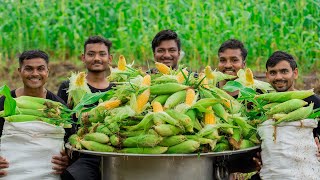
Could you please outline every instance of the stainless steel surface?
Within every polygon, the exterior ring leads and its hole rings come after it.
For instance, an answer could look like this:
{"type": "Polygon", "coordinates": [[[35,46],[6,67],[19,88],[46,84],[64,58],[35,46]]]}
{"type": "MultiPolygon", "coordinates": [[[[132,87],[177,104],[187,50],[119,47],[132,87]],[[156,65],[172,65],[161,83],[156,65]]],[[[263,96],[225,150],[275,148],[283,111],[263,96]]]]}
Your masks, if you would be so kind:
{"type": "Polygon", "coordinates": [[[251,148],[235,151],[213,152],[209,153],[189,154],[130,154],[118,153],[96,152],[85,150],[79,150],[73,149],[69,144],[65,144],[67,148],[87,154],[102,156],[102,176],[104,180],[150,180],[148,179],[157,180],[202,180],[223,179],[227,179],[229,174],[228,169],[223,163],[236,156],[240,156],[248,152],[257,150],[261,146],[256,146],[251,148]]]}

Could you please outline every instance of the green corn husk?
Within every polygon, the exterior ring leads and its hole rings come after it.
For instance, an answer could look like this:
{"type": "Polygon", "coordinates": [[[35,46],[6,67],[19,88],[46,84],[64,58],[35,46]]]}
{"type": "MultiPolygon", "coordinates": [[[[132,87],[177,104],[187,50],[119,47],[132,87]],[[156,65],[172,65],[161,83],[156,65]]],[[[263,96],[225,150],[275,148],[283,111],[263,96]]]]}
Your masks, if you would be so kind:
{"type": "Polygon", "coordinates": [[[150,134],[142,134],[142,135],[131,137],[127,137],[129,138],[124,139],[122,143],[123,147],[152,147],[156,146],[161,142],[163,138],[162,137],[150,134]]]}
{"type": "Polygon", "coordinates": [[[112,146],[119,146],[120,144],[120,140],[119,136],[115,135],[111,135],[110,138],[110,142],[112,146]]]}
{"type": "Polygon", "coordinates": [[[219,142],[221,143],[217,143],[213,151],[216,152],[220,152],[230,150],[230,147],[228,143],[219,142]]]}
{"type": "Polygon", "coordinates": [[[172,154],[177,153],[186,154],[194,152],[198,150],[200,146],[200,143],[196,141],[192,140],[188,140],[186,141],[185,141],[179,144],[168,148],[167,152],[165,153],[172,154]]]}
{"type": "Polygon", "coordinates": [[[115,151],[115,147],[114,149],[113,147],[106,144],[99,143],[94,141],[87,141],[84,140],[80,141],[82,146],[91,151],[104,152],[113,152],[115,151]]]}
{"type": "Polygon", "coordinates": [[[249,140],[245,139],[243,139],[240,144],[240,149],[244,149],[252,147],[256,146],[255,145],[255,144],[249,140]]]}
{"type": "Polygon", "coordinates": [[[108,128],[108,127],[102,124],[101,124],[97,127],[96,132],[97,132],[105,134],[109,136],[113,134],[108,128]]]}
{"type": "Polygon", "coordinates": [[[183,127],[178,120],[177,120],[173,118],[165,112],[164,111],[162,112],[158,112],[154,114],[154,118],[159,119],[162,121],[172,125],[177,126],[183,128],[183,127]]]}
{"type": "Polygon", "coordinates": [[[269,102],[283,102],[287,101],[291,99],[304,99],[314,94],[313,90],[312,89],[310,90],[305,90],[295,91],[279,92],[269,93],[257,95],[256,96],[255,98],[259,100],[263,100],[269,102]]]}
{"type": "Polygon", "coordinates": [[[186,96],[186,92],[187,91],[184,90],[176,92],[171,95],[170,96],[165,103],[164,108],[166,109],[170,109],[181,103],[185,100],[186,96]]]}
{"type": "Polygon", "coordinates": [[[273,107],[268,111],[266,113],[267,115],[271,115],[279,113],[288,113],[304,106],[308,104],[308,103],[303,100],[299,99],[292,99],[285,102],[279,104],[273,107]]]}
{"type": "Polygon", "coordinates": [[[177,83],[164,83],[162,84],[157,84],[150,86],[150,93],[155,95],[172,94],[174,93],[188,88],[189,86],[184,85],[177,83]]]}
{"type": "Polygon", "coordinates": [[[149,125],[148,125],[151,121],[152,123],[153,117],[153,113],[148,113],[137,125],[126,128],[129,130],[127,131],[143,130],[141,129],[146,130],[149,125]]]}
{"type": "Polygon", "coordinates": [[[190,118],[195,129],[199,131],[203,128],[202,127],[199,121],[196,117],[196,111],[193,109],[189,109],[185,114],[190,117],[190,118]]]}
{"type": "Polygon", "coordinates": [[[106,135],[102,133],[88,133],[90,134],[86,134],[84,137],[84,140],[91,141],[93,141],[101,143],[108,143],[109,141],[109,137],[106,135]]]}
{"type": "Polygon", "coordinates": [[[68,139],[68,142],[69,140],[71,146],[79,150],[82,149],[82,146],[80,142],[81,138],[76,134],[71,135],[68,139]]]}
{"type": "Polygon", "coordinates": [[[275,125],[276,125],[282,122],[289,122],[293,121],[302,120],[306,118],[312,113],[314,104],[312,103],[310,103],[310,105],[306,107],[302,107],[296,110],[289,113],[285,116],[281,118],[276,122],[275,121],[275,125]]]}
{"type": "Polygon", "coordinates": [[[140,135],[144,133],[144,130],[138,130],[136,131],[121,131],[119,132],[121,136],[128,137],[132,137],[140,135]]]}
{"type": "Polygon", "coordinates": [[[181,133],[184,131],[180,128],[169,124],[160,124],[162,125],[158,125],[153,127],[154,129],[160,136],[164,137],[173,136],[181,133]]]}
{"type": "Polygon", "coordinates": [[[187,132],[193,133],[193,124],[190,117],[182,113],[180,113],[174,110],[170,109],[169,109],[164,112],[166,112],[172,117],[177,120],[179,121],[179,123],[183,125],[187,132]]]}
{"type": "Polygon", "coordinates": [[[151,103],[151,104],[156,101],[160,103],[162,105],[164,105],[167,100],[168,99],[170,95],[168,94],[166,95],[160,95],[155,98],[151,103]]]}
{"type": "Polygon", "coordinates": [[[161,154],[165,153],[168,149],[168,147],[154,146],[156,147],[149,148],[145,147],[135,148],[124,148],[118,151],[121,153],[125,153],[142,154],[161,154]]]}
{"type": "Polygon", "coordinates": [[[181,143],[187,140],[186,136],[182,135],[174,135],[176,136],[172,136],[163,138],[163,139],[160,143],[159,145],[162,146],[168,147],[176,145],[181,143]]]}

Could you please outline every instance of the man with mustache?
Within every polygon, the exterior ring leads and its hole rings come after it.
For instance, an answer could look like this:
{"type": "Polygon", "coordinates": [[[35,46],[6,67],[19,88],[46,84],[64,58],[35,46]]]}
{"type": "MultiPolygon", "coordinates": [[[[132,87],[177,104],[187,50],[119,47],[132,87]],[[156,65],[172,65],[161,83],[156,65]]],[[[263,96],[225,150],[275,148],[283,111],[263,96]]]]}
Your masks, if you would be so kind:
{"type": "MultiPolygon", "coordinates": [[[[247,51],[242,42],[238,40],[234,39],[230,39],[226,41],[220,46],[220,47],[218,51],[219,62],[218,66],[218,70],[226,74],[237,76],[237,72],[241,69],[245,68],[246,64],[247,51]]],[[[227,83],[227,80],[223,80],[218,83],[218,87],[221,88],[227,83]]],[[[237,98],[239,91],[234,91],[236,92],[227,92],[233,97],[237,98]]]]}
{"type": "MultiPolygon", "coordinates": [[[[110,53],[112,42],[102,37],[98,36],[91,36],[85,41],[84,48],[84,52],[81,57],[81,59],[85,66],[87,70],[87,75],[86,77],[87,83],[92,93],[100,92],[104,92],[110,90],[114,84],[106,80],[106,78],[109,73],[110,69],[109,67],[111,63],[113,57],[110,53]]],[[[97,156],[89,155],[85,154],[81,154],[78,160],[76,157],[74,161],[68,168],[62,176],[62,180],[66,179],[85,180],[90,180],[101,179],[100,167],[101,157],[97,156]]],[[[58,91],[58,94],[66,103],[68,99],[68,90],[70,81],[64,81],[61,85],[58,91]]]]}
{"type": "MultiPolygon", "coordinates": [[[[180,58],[181,48],[181,43],[177,33],[171,30],[163,30],[159,32],[158,32],[152,41],[152,49],[154,57],[154,60],[157,62],[162,63],[173,69],[177,69],[178,67],[178,62],[180,58]]],[[[148,73],[156,73],[158,72],[156,68],[155,68],[148,70],[148,73]]]]}
{"type": "MultiPolygon", "coordinates": [[[[268,81],[273,87],[277,92],[293,91],[297,90],[295,87],[295,81],[298,77],[298,69],[297,64],[292,55],[282,51],[275,51],[269,58],[266,63],[266,77],[268,81]]],[[[317,95],[313,95],[303,100],[309,103],[313,102],[314,104],[314,109],[316,109],[320,107],[320,97],[317,95]]],[[[317,126],[319,127],[314,130],[314,137],[318,137],[320,130],[319,125],[317,126]]]]}

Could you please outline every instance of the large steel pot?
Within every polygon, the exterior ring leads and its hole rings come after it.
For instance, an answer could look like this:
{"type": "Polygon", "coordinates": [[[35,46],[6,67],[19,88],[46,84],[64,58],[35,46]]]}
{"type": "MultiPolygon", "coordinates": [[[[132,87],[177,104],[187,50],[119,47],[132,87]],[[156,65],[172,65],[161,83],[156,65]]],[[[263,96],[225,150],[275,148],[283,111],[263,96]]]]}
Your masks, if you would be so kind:
{"type": "Polygon", "coordinates": [[[225,164],[228,161],[238,157],[257,150],[259,146],[241,150],[210,153],[188,154],[159,154],[155,155],[151,154],[134,154],[112,153],[107,153],[84,150],[78,150],[71,148],[69,144],[65,146],[70,149],[78,151],[81,153],[102,156],[102,179],[105,180],[175,180],[201,180],[224,179],[228,179],[229,174],[228,169],[225,164]]]}

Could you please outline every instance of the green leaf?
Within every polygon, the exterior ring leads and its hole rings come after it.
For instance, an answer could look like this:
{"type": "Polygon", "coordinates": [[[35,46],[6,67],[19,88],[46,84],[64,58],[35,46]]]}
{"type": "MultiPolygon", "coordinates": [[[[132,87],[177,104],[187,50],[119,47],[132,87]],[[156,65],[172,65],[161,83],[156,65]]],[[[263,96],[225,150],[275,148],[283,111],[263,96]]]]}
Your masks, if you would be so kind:
{"type": "Polygon", "coordinates": [[[15,113],[16,106],[16,102],[11,95],[9,87],[5,85],[3,85],[0,89],[0,95],[3,95],[5,97],[4,106],[4,117],[7,116],[14,115],[15,113]]]}
{"type": "Polygon", "coordinates": [[[107,100],[111,98],[114,93],[114,92],[110,90],[110,91],[94,93],[89,94],[85,94],[80,101],[80,103],[74,107],[72,111],[75,112],[77,112],[81,110],[84,106],[91,105],[95,103],[100,99],[107,100]]]}
{"type": "Polygon", "coordinates": [[[233,92],[244,88],[244,86],[240,83],[236,81],[228,81],[223,87],[223,89],[229,92],[233,92]]]}

